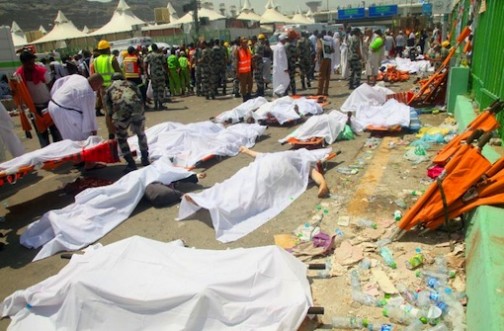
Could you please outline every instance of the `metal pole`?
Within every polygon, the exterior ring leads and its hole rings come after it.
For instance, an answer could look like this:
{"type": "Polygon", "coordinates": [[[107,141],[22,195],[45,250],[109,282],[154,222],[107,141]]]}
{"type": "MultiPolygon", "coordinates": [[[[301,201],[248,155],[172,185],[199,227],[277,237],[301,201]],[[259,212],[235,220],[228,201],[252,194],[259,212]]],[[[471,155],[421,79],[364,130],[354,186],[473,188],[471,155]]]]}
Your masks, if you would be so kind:
{"type": "Polygon", "coordinates": [[[196,37],[199,38],[199,26],[198,9],[198,0],[193,0],[193,18],[195,27],[196,37]]]}

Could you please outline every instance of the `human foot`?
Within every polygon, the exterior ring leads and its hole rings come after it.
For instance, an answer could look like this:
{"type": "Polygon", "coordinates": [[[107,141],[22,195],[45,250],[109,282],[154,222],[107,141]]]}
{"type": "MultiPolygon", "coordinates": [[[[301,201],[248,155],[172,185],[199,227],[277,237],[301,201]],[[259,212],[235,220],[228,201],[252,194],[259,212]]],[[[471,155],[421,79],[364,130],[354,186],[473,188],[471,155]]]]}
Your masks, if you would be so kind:
{"type": "Polygon", "coordinates": [[[328,187],[327,184],[321,184],[319,188],[318,194],[318,198],[324,198],[328,196],[330,192],[328,187]]]}

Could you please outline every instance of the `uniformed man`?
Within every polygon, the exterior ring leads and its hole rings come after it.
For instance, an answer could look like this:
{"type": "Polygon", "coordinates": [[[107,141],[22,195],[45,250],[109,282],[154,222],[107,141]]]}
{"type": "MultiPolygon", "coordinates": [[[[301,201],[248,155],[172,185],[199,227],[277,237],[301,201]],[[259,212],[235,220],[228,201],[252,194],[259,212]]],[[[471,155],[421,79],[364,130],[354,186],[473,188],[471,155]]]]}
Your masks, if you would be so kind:
{"type": "Polygon", "coordinates": [[[138,55],[137,51],[134,46],[129,46],[127,50],[127,55],[123,58],[122,65],[124,73],[126,80],[130,81],[137,85],[140,90],[142,95],[142,99],[145,106],[146,98],[146,92],[147,88],[142,79],[143,69],[142,60],[138,55]]]}
{"type": "Polygon", "coordinates": [[[257,89],[256,96],[264,96],[265,86],[263,74],[264,68],[263,60],[265,49],[265,39],[266,39],[264,34],[259,34],[257,38],[257,42],[255,44],[254,50],[254,54],[252,59],[253,63],[252,63],[254,75],[254,79],[257,85],[257,89]]]}
{"type": "Polygon", "coordinates": [[[215,40],[211,43],[213,44],[210,53],[210,80],[209,78],[210,90],[209,97],[214,99],[217,93],[217,89],[220,84],[220,78],[221,76],[220,71],[222,71],[222,62],[225,58],[223,60],[221,49],[219,44],[219,40],[215,40]]]}
{"type": "Polygon", "coordinates": [[[348,48],[349,54],[350,73],[349,84],[349,88],[354,89],[360,86],[360,80],[362,72],[362,63],[363,59],[361,51],[361,37],[362,33],[359,28],[352,29],[351,35],[348,42],[349,42],[348,48]]]}
{"type": "Polygon", "coordinates": [[[300,38],[297,43],[297,49],[299,56],[299,64],[302,89],[306,91],[306,86],[311,87],[310,75],[310,71],[312,62],[311,51],[311,45],[306,32],[302,32],[300,38]]]}
{"type": "Polygon", "coordinates": [[[110,116],[116,131],[116,137],[122,154],[127,163],[127,165],[123,172],[127,173],[138,169],[132,156],[129,145],[127,141],[128,135],[128,127],[133,133],[137,135],[141,154],[141,162],[144,167],[150,164],[149,159],[147,140],[144,130],[145,123],[144,110],[141,94],[137,86],[131,82],[125,80],[122,74],[114,74],[113,80],[105,93],[104,100],[108,107],[110,116]]]}
{"type": "Polygon", "coordinates": [[[203,42],[199,42],[195,48],[193,55],[191,58],[191,63],[194,69],[194,86],[196,91],[196,95],[198,96],[202,96],[202,73],[201,66],[200,62],[202,53],[203,45],[202,47],[203,42]]]}
{"type": "MultiPolygon", "coordinates": [[[[298,57],[296,45],[296,41],[298,38],[298,33],[294,30],[290,30],[287,36],[289,41],[285,44],[286,56],[287,54],[288,68],[289,76],[290,80],[290,84],[289,88],[291,91],[292,95],[296,95],[297,93],[295,79],[296,65],[298,57]]],[[[288,93],[288,90],[285,92],[288,93]]]]}
{"type": "Polygon", "coordinates": [[[228,54],[226,47],[223,45],[222,41],[218,40],[216,40],[216,44],[218,41],[220,54],[219,61],[219,65],[221,69],[220,71],[219,69],[219,86],[223,88],[222,89],[223,95],[226,95],[227,72],[228,54]]]}
{"type": "Polygon", "coordinates": [[[94,59],[92,69],[93,73],[98,73],[102,76],[103,80],[103,84],[98,97],[101,100],[97,102],[101,104],[105,112],[106,125],[108,130],[109,136],[112,138],[114,134],[114,128],[110,118],[107,114],[110,112],[106,109],[106,105],[103,101],[102,103],[104,91],[110,86],[112,79],[112,75],[115,73],[121,73],[121,69],[117,60],[115,56],[111,54],[111,50],[109,42],[106,40],[101,40],[98,44],[97,48],[100,55],[94,59]]]}
{"type": "Polygon", "coordinates": [[[233,77],[233,93],[235,98],[239,98],[240,97],[239,86],[240,88],[238,77],[236,70],[237,66],[237,53],[238,49],[240,46],[241,42],[239,36],[233,43],[233,44],[230,51],[230,61],[231,65],[230,67],[231,73],[231,77],[233,77]]]}
{"type": "Polygon", "coordinates": [[[164,54],[159,50],[156,44],[151,45],[152,52],[148,54],[144,61],[145,71],[147,74],[147,76],[150,81],[153,93],[153,97],[155,106],[154,110],[161,110],[165,109],[163,105],[164,93],[165,88],[166,84],[166,76],[168,71],[167,64],[164,54]]]}
{"type": "Polygon", "coordinates": [[[202,93],[208,101],[212,95],[211,86],[212,88],[211,81],[211,49],[213,43],[209,44],[208,42],[204,41],[202,43],[202,48],[201,57],[198,64],[201,68],[202,86],[202,93]]]}

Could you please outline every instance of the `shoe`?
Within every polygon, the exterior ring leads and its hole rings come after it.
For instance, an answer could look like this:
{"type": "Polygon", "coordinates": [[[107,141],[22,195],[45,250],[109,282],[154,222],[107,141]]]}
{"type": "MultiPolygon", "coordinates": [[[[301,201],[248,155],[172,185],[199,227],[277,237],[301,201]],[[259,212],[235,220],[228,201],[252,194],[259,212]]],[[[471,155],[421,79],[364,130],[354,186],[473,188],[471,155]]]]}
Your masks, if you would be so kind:
{"type": "Polygon", "coordinates": [[[240,93],[235,93],[234,96],[234,98],[240,98],[241,97],[240,93]]]}
{"type": "Polygon", "coordinates": [[[135,165],[137,164],[129,164],[124,168],[123,173],[126,174],[130,173],[130,172],[138,170],[137,166],[135,165]]]}
{"type": "Polygon", "coordinates": [[[142,166],[146,166],[150,165],[149,156],[149,155],[148,151],[141,151],[141,162],[142,166]]]}

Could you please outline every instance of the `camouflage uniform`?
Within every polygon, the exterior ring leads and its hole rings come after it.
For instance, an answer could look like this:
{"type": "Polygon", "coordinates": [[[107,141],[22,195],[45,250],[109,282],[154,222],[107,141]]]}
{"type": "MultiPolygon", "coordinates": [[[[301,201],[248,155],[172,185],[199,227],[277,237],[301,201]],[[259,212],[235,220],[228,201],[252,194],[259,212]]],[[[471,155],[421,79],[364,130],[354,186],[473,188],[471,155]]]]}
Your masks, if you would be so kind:
{"type": "Polygon", "coordinates": [[[301,81],[303,90],[306,89],[305,78],[307,83],[308,87],[311,87],[310,78],[311,62],[311,45],[309,40],[305,37],[301,37],[297,43],[297,51],[299,55],[299,64],[301,81]]]}
{"type": "Polygon", "coordinates": [[[223,91],[223,95],[226,95],[226,89],[227,73],[226,75],[228,59],[227,51],[225,47],[221,45],[219,48],[220,52],[220,66],[221,70],[219,72],[219,85],[222,85],[223,91]]]}
{"type": "Polygon", "coordinates": [[[211,84],[211,49],[206,48],[201,51],[201,57],[198,65],[201,67],[201,78],[202,76],[201,85],[202,95],[206,96],[207,99],[209,99],[211,91],[210,92],[211,84]]]}
{"type": "Polygon", "coordinates": [[[222,53],[219,45],[214,45],[210,51],[210,63],[209,68],[210,66],[209,92],[208,96],[214,99],[217,93],[217,89],[219,86],[221,75],[221,71],[223,70],[221,62],[226,58],[222,58],[222,53]]]}
{"type": "Polygon", "coordinates": [[[194,81],[197,96],[201,96],[202,94],[202,74],[201,65],[199,62],[201,58],[202,50],[202,49],[198,47],[195,52],[194,54],[194,58],[190,60],[193,64],[194,62],[195,70],[195,83],[194,81]]]}
{"type": "Polygon", "coordinates": [[[295,41],[290,41],[285,44],[285,48],[287,57],[288,67],[288,71],[290,79],[290,89],[293,96],[297,93],[296,88],[295,78],[295,74],[297,58],[297,51],[295,41]]]}
{"type": "Polygon", "coordinates": [[[264,96],[265,85],[264,81],[263,72],[264,69],[263,60],[265,49],[264,43],[259,39],[255,45],[255,50],[254,55],[252,61],[253,61],[252,65],[254,70],[254,79],[257,85],[257,96],[264,96]]]}
{"type": "Polygon", "coordinates": [[[362,56],[357,52],[361,47],[361,41],[358,35],[352,35],[349,39],[349,56],[350,71],[351,71],[349,79],[349,86],[351,89],[356,88],[360,85],[360,81],[362,72],[362,56]]]}
{"type": "Polygon", "coordinates": [[[144,130],[145,121],[143,104],[140,89],[134,84],[125,80],[115,80],[106,91],[105,97],[105,101],[108,107],[112,121],[116,131],[116,136],[122,155],[128,163],[126,170],[128,172],[136,169],[135,163],[132,157],[129,145],[127,141],[128,135],[128,128],[131,127],[131,131],[137,135],[142,158],[142,165],[149,165],[147,139],[144,130]]]}
{"type": "Polygon", "coordinates": [[[233,93],[235,97],[239,97],[239,81],[237,77],[237,71],[236,73],[237,63],[237,58],[236,54],[238,49],[238,46],[234,45],[231,50],[231,75],[233,78],[233,93]]]}
{"type": "Polygon", "coordinates": [[[147,55],[144,61],[149,64],[150,76],[155,104],[161,103],[164,96],[164,92],[166,84],[166,75],[164,67],[165,59],[164,55],[161,53],[151,53],[147,55]]]}

